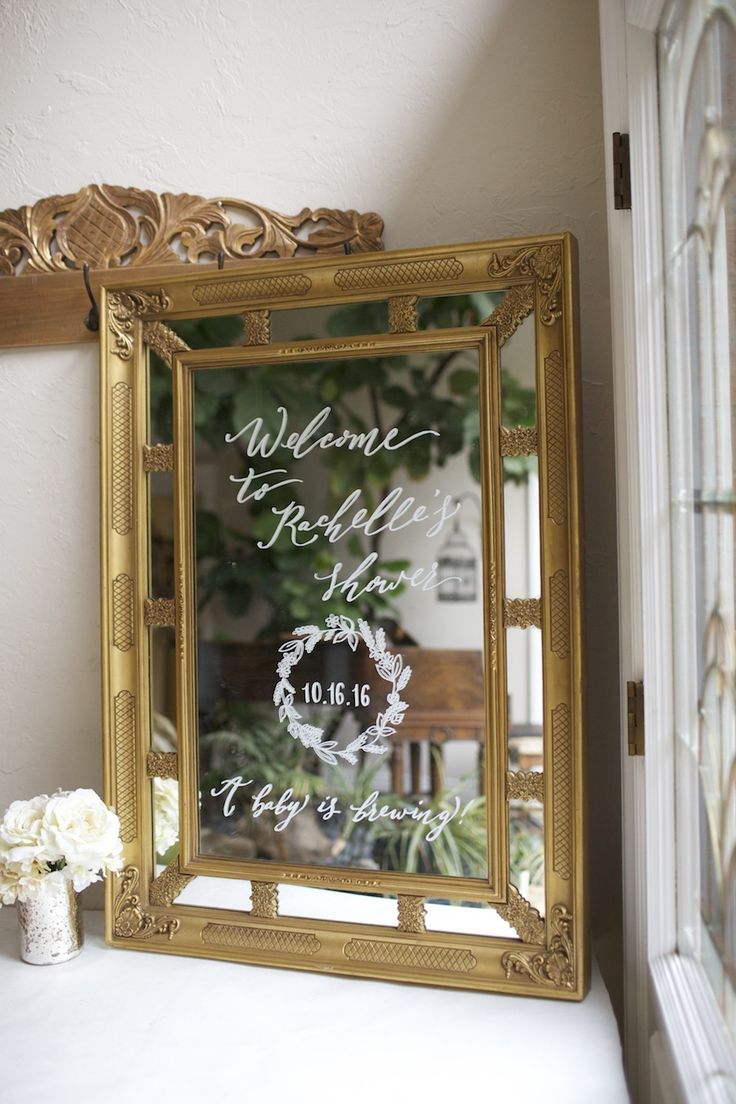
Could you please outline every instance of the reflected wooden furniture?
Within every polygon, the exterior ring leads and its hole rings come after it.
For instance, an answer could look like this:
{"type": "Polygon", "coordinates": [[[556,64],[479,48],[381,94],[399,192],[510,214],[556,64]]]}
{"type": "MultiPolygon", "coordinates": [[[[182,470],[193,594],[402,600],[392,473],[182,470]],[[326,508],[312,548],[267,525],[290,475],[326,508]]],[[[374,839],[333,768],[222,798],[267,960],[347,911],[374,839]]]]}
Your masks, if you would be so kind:
{"type": "MultiPolygon", "coordinates": [[[[429,746],[430,793],[433,797],[444,788],[443,771],[443,745],[453,740],[474,741],[478,746],[478,763],[481,788],[484,780],[484,701],[482,652],[468,649],[430,649],[405,645],[401,650],[405,663],[412,667],[412,677],[405,694],[410,706],[403,721],[392,738],[393,748],[391,766],[392,791],[404,795],[405,760],[407,745],[409,750],[410,793],[421,793],[421,771],[422,743],[429,746]]],[[[370,661],[362,665],[360,677],[371,685],[371,702],[379,701],[384,689],[370,661]]]]}
{"type": "MultiPolygon", "coordinates": [[[[469,649],[430,649],[403,645],[400,651],[413,673],[405,695],[411,706],[392,738],[391,791],[401,795],[422,793],[422,746],[429,750],[429,794],[434,797],[444,789],[444,746],[451,741],[476,742],[480,792],[484,792],[484,716],[482,652],[469,649]],[[408,755],[409,788],[405,785],[408,755]]],[[[206,713],[218,699],[270,703],[273,693],[278,641],[258,642],[199,643],[200,706],[206,713]]],[[[373,715],[385,694],[385,685],[377,675],[374,664],[364,652],[353,653],[347,645],[318,647],[300,663],[300,682],[337,680],[369,684],[373,715]]],[[[509,724],[509,750],[512,769],[528,770],[542,767],[542,726],[526,724],[509,724]]]]}

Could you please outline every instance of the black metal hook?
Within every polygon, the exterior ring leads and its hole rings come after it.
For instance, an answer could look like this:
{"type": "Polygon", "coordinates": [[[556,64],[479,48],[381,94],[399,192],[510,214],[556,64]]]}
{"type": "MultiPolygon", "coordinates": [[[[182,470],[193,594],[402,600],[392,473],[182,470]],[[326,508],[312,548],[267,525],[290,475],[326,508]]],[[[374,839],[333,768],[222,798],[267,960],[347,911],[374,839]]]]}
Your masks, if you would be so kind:
{"type": "Polygon", "coordinates": [[[353,252],[351,243],[347,239],[344,243],[344,253],[349,256],[353,252]]]}
{"type": "Polygon", "coordinates": [[[218,270],[224,269],[225,263],[225,252],[222,248],[217,255],[217,264],[218,270]]]}
{"type": "Polygon", "coordinates": [[[84,285],[91,304],[91,308],[84,321],[86,328],[92,332],[99,332],[99,311],[97,303],[90,284],[90,268],[89,263],[84,262],[82,268],[84,285]]]}

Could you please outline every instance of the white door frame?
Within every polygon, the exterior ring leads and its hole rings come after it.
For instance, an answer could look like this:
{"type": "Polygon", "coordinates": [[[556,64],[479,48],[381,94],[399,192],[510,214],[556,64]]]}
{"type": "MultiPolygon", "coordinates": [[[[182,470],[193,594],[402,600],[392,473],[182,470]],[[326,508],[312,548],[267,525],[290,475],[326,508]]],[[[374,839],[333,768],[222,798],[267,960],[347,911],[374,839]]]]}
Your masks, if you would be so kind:
{"type": "Polygon", "coordinates": [[[668,450],[666,411],[666,378],[656,34],[665,0],[599,0],[612,316],[618,531],[620,652],[621,660],[625,1006],[624,1050],[629,1085],[636,1102],[734,1101],[735,1056],[714,997],[698,963],[677,953],[676,860],[668,450]],[[632,211],[613,209],[611,134],[616,131],[630,134],[632,211]],[[646,757],[629,759],[627,748],[625,681],[644,680],[646,757]]]}

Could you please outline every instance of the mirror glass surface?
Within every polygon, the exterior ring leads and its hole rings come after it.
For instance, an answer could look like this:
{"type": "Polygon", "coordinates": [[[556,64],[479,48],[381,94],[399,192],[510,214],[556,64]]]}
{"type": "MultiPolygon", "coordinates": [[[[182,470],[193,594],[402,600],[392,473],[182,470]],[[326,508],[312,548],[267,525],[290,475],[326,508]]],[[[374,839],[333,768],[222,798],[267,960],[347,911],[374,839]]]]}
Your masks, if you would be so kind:
{"type": "Polygon", "coordinates": [[[475,350],[202,368],[194,373],[194,494],[196,511],[200,852],[217,857],[477,878],[488,875],[483,748],[486,736],[483,671],[482,528],[485,488],[481,486],[479,368],[475,350]]]}
{"type": "MultiPolygon", "coordinates": [[[[201,852],[211,856],[475,877],[487,875],[484,760],[481,506],[477,356],[461,351],[408,357],[380,357],[198,371],[194,384],[195,490],[197,573],[201,852]],[[294,502],[311,522],[333,513],[357,490],[351,513],[375,507],[396,492],[427,511],[426,519],[371,535],[359,527],[331,542],[321,527],[299,535],[297,514],[275,514],[294,502]],[[383,628],[385,652],[413,671],[398,700],[407,706],[389,738],[368,736],[383,752],[354,749],[355,764],[344,756],[385,715],[394,684],[380,676],[357,622],[362,619],[374,635],[383,628]],[[302,642],[303,656],[289,671],[298,725],[321,732],[318,751],[292,735],[272,698],[281,679],[276,668],[302,642]],[[317,421],[309,440],[378,430],[377,441],[395,427],[394,448],[316,447],[299,456],[282,443],[317,421]],[[311,625],[323,634],[311,646],[293,630],[311,625]],[[341,621],[329,638],[328,615],[352,621],[353,632],[341,621]],[[282,442],[271,456],[263,456],[283,427],[282,442]],[[285,482],[256,497],[265,483],[285,482]]],[[[507,457],[503,463],[507,596],[539,594],[539,525],[536,457],[507,457]]],[[[541,633],[531,629],[508,631],[509,770],[541,768],[541,633]]],[[[271,313],[272,341],[386,331],[387,303],[379,302],[271,313]]],[[[501,349],[502,424],[511,426],[535,424],[534,317],[527,317],[501,349]]],[[[152,635],[154,745],[176,750],[172,633],[157,629],[152,635]]],[[[510,804],[511,873],[514,884],[541,892],[541,817],[510,804]]],[[[170,596],[172,574],[171,475],[151,476],[152,574],[158,596],[170,596]]],[[[490,317],[503,293],[420,298],[416,309],[421,330],[475,324],[490,317]]],[[[242,343],[242,317],[179,321],[173,326],[193,349],[242,343]]],[[[151,355],[152,440],[171,440],[171,373],[151,355]]],[[[153,813],[161,825],[161,841],[172,814],[176,783],[156,781],[153,813]]],[[[157,852],[158,864],[176,852],[157,852]]]]}

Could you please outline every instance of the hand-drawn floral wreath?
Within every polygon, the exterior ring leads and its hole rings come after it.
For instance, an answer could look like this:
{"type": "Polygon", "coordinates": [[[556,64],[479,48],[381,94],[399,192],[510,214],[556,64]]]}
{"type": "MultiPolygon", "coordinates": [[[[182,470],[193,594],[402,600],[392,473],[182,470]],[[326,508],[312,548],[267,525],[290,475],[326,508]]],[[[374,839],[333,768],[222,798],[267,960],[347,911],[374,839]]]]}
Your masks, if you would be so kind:
{"type": "Polygon", "coordinates": [[[279,680],[274,690],[273,701],[278,708],[279,722],[288,721],[287,731],[306,747],[312,749],[322,761],[335,765],[338,757],[352,764],[358,763],[357,751],[381,755],[389,750],[388,744],[380,742],[394,734],[408,706],[400,697],[412,674],[411,666],[404,665],[403,656],[388,651],[384,629],[378,628],[374,634],[367,622],[359,618],[356,623],[348,617],[333,614],[326,617],[326,629],[311,625],[296,627],[293,635],[302,639],[291,639],[279,647],[282,657],[277,666],[279,680]],[[343,749],[337,749],[337,741],[323,741],[324,729],[302,722],[301,715],[294,706],[296,692],[290,680],[291,673],[306,653],[311,653],[320,642],[347,643],[354,652],[361,640],[366,644],[379,676],[392,685],[387,697],[387,708],[376,716],[376,721],[357,736],[343,749]]]}

